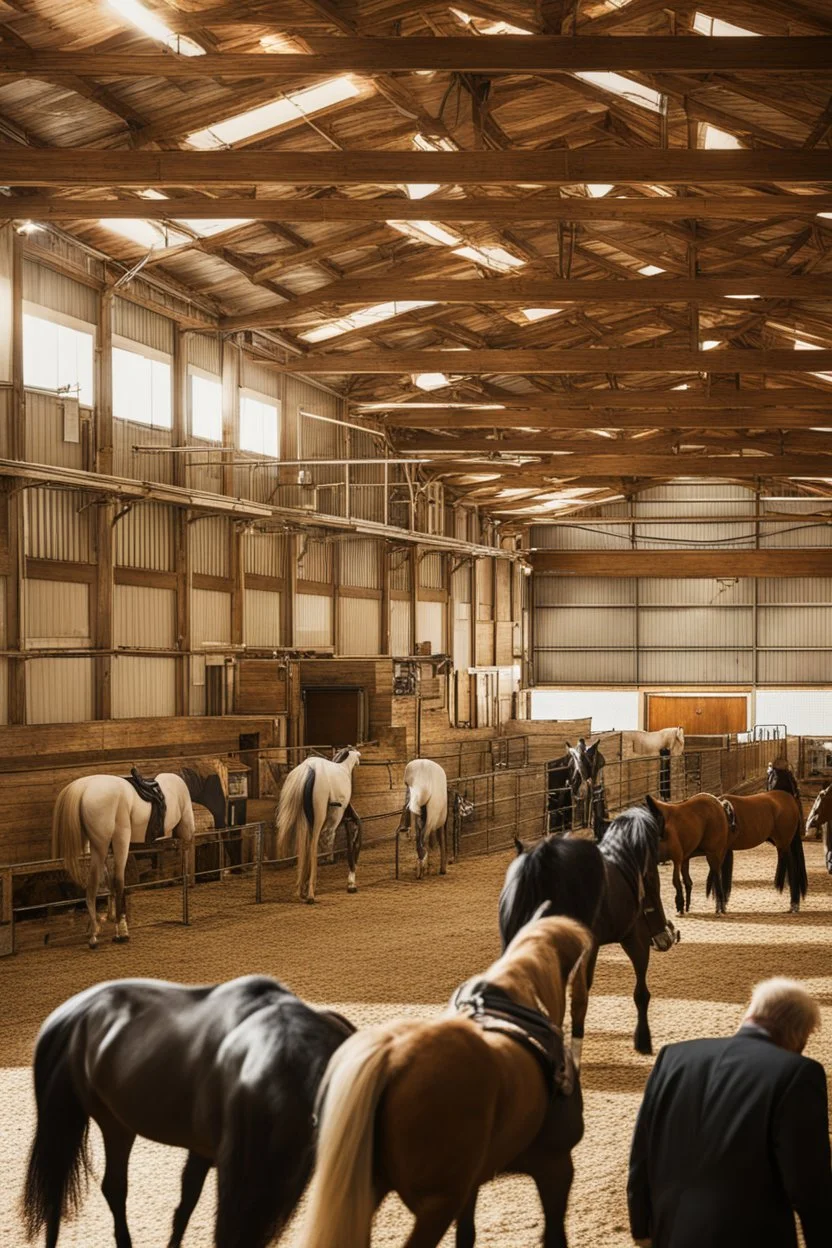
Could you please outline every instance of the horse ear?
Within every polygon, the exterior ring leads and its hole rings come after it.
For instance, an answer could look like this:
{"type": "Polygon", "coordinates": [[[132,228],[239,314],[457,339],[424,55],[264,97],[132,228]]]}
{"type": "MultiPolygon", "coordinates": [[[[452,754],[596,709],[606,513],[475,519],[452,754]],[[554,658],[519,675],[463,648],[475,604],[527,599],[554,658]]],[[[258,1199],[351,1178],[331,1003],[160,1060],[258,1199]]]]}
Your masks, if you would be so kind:
{"type": "Polygon", "coordinates": [[[645,804],[650,812],[655,817],[661,817],[661,812],[656,802],[650,794],[645,794],[645,804]]]}
{"type": "Polygon", "coordinates": [[[514,839],[514,845],[516,850],[517,856],[521,856],[527,852],[522,842],[516,837],[514,839]]]}
{"type": "Polygon", "coordinates": [[[565,741],[565,748],[570,749],[572,748],[570,743],[569,741],[565,741]]]}

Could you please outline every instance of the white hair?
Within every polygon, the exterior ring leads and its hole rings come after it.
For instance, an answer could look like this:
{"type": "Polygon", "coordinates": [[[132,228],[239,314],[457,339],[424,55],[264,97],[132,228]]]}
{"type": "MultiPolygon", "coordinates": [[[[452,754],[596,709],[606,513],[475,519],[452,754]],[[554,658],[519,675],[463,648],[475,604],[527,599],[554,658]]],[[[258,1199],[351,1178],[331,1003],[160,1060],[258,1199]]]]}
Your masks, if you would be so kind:
{"type": "Polygon", "coordinates": [[[820,1028],[821,1021],[820,1007],[808,991],[799,981],[782,977],[776,977],[761,982],[754,987],[745,1018],[762,1026],[777,1044],[796,1052],[801,1052],[811,1034],[820,1028]]]}

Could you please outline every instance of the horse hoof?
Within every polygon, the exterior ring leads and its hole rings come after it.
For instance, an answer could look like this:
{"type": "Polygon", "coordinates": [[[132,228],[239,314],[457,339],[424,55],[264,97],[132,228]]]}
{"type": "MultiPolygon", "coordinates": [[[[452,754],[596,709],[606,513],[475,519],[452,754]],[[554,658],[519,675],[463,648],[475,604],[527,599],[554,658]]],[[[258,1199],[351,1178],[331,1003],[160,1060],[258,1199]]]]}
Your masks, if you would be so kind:
{"type": "Polygon", "coordinates": [[[351,884],[347,886],[347,890],[348,894],[355,894],[358,892],[358,888],[356,884],[351,884]]]}
{"type": "Polygon", "coordinates": [[[789,914],[799,914],[800,910],[799,905],[793,902],[789,909],[789,914]]]}
{"type": "Polygon", "coordinates": [[[98,949],[98,942],[96,938],[92,938],[88,940],[88,945],[91,950],[95,950],[98,949]]]}
{"type": "Polygon", "coordinates": [[[310,896],[304,899],[307,905],[314,905],[316,901],[315,896],[310,896]]]}
{"type": "Polygon", "coordinates": [[[444,876],[447,875],[447,870],[442,868],[440,868],[439,873],[440,876],[444,876]]]}
{"type": "Polygon", "coordinates": [[[116,934],[112,938],[113,943],[117,943],[122,944],[128,943],[130,939],[129,935],[120,935],[116,934]]]}

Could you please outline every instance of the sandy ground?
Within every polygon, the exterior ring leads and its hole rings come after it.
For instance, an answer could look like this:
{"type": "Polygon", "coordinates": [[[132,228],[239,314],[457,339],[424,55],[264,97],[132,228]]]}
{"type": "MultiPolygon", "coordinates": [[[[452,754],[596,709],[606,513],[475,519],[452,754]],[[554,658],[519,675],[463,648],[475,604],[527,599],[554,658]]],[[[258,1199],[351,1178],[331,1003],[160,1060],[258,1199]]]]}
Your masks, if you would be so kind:
{"type": "MultiPolygon", "coordinates": [[[[125,976],[153,976],[193,982],[221,980],[252,971],[274,974],[311,1001],[331,1004],[359,1023],[438,1012],[458,983],[489,964],[498,952],[496,900],[509,855],[463,861],[443,879],[377,882],[354,897],[328,890],[315,909],[287,900],[283,888],[264,891],[273,899],[256,908],[248,880],[203,886],[194,893],[193,927],[178,926],[173,898],[145,895],[134,898],[133,941],[125,947],[104,942],[96,954],[77,944],[26,952],[0,963],[0,1122],[0,1246],[12,1248],[25,1243],[16,1210],[34,1120],[28,1064],[39,1023],[58,1002],[97,980],[125,976]]],[[[704,865],[695,864],[694,913],[680,921],[683,942],[668,954],[654,954],[651,963],[651,1022],[655,1045],[708,1034],[728,1034],[737,1024],[752,983],[771,974],[790,974],[805,980],[824,1006],[824,1032],[811,1040],[809,1054],[832,1066],[832,879],[823,871],[820,845],[808,844],[810,890],[802,915],[793,918],[771,886],[776,857],[770,847],[737,855],[731,913],[719,920],[704,910],[704,865]]],[[[631,1243],[626,1228],[626,1159],[634,1118],[651,1061],[632,1052],[632,972],[618,947],[602,951],[588,1018],[583,1071],[587,1132],[575,1155],[577,1172],[570,1205],[569,1230],[571,1248],[623,1248],[631,1243]]],[[[154,1248],[166,1244],[183,1155],[140,1141],[133,1152],[128,1212],[135,1248],[154,1248]]],[[[477,1244],[508,1248],[539,1245],[542,1221],[534,1189],[526,1179],[493,1182],[480,1194],[477,1244]]],[[[92,1185],[79,1219],[62,1230],[60,1248],[101,1248],[113,1242],[109,1212],[97,1187],[92,1185]]],[[[393,1198],[378,1215],[373,1246],[402,1245],[411,1219],[393,1198]]],[[[209,1182],[186,1237],[188,1248],[208,1248],[212,1241],[213,1186],[209,1182]]],[[[662,870],[665,904],[673,911],[669,869],[662,870]]],[[[103,1171],[97,1130],[93,1147],[98,1175],[103,1171]]],[[[281,1242],[295,1246],[298,1240],[291,1226],[281,1242]]]]}

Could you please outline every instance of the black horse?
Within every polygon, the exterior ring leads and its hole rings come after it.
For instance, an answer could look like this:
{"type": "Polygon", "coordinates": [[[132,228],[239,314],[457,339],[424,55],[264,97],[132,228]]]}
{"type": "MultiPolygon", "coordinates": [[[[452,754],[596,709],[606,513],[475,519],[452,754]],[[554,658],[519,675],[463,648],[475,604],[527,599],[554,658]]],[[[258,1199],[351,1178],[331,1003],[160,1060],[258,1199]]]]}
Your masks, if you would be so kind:
{"type": "Polygon", "coordinates": [[[560,758],[547,763],[547,832],[562,833],[572,830],[575,813],[579,816],[581,826],[586,827],[591,816],[596,839],[600,839],[606,814],[605,797],[602,777],[606,759],[600,752],[598,741],[588,747],[582,737],[575,748],[566,741],[567,753],[560,758]]]}
{"type": "Polygon", "coordinates": [[[126,1213],[128,1160],[136,1135],[188,1151],[168,1248],[179,1248],[210,1168],[218,1167],[218,1199],[214,1242],[217,1248],[265,1248],[286,1224],[306,1185],[314,1160],[314,1106],[320,1082],[331,1055],[355,1028],[337,1013],[313,1010],[276,981],[264,976],[247,976],[218,986],[192,987],[153,980],[129,979],[97,985],[71,998],[50,1015],[38,1036],[33,1063],[37,1118],[23,1201],[29,1239],[46,1227],[46,1248],[55,1248],[62,1218],[79,1206],[88,1169],[87,1136],[90,1117],[98,1123],[104,1139],[106,1166],[101,1188],[113,1214],[117,1248],[132,1248],[126,1213]]]}
{"type": "Polygon", "coordinates": [[[777,760],[773,763],[770,763],[767,769],[766,786],[766,791],[784,791],[789,793],[796,799],[802,810],[802,800],[798,782],[790,765],[786,762],[781,766],[776,765],[782,760],[777,760]]]}
{"type": "Polygon", "coordinates": [[[638,1015],[633,1045],[639,1053],[651,1054],[652,1042],[648,1019],[649,992],[646,979],[651,946],[664,952],[679,940],[679,934],[664,914],[658,869],[658,849],[662,829],[660,817],[641,807],[633,807],[616,817],[607,829],[600,846],[572,837],[544,839],[528,851],[517,841],[518,856],[509,867],[499,903],[500,930],[504,947],[544,901],[551,901],[554,912],[578,919],[591,928],[594,946],[574,977],[571,1006],[573,1055],[579,1064],[587,1007],[599,946],[619,942],[632,963],[637,980],[633,995],[638,1015]]]}

